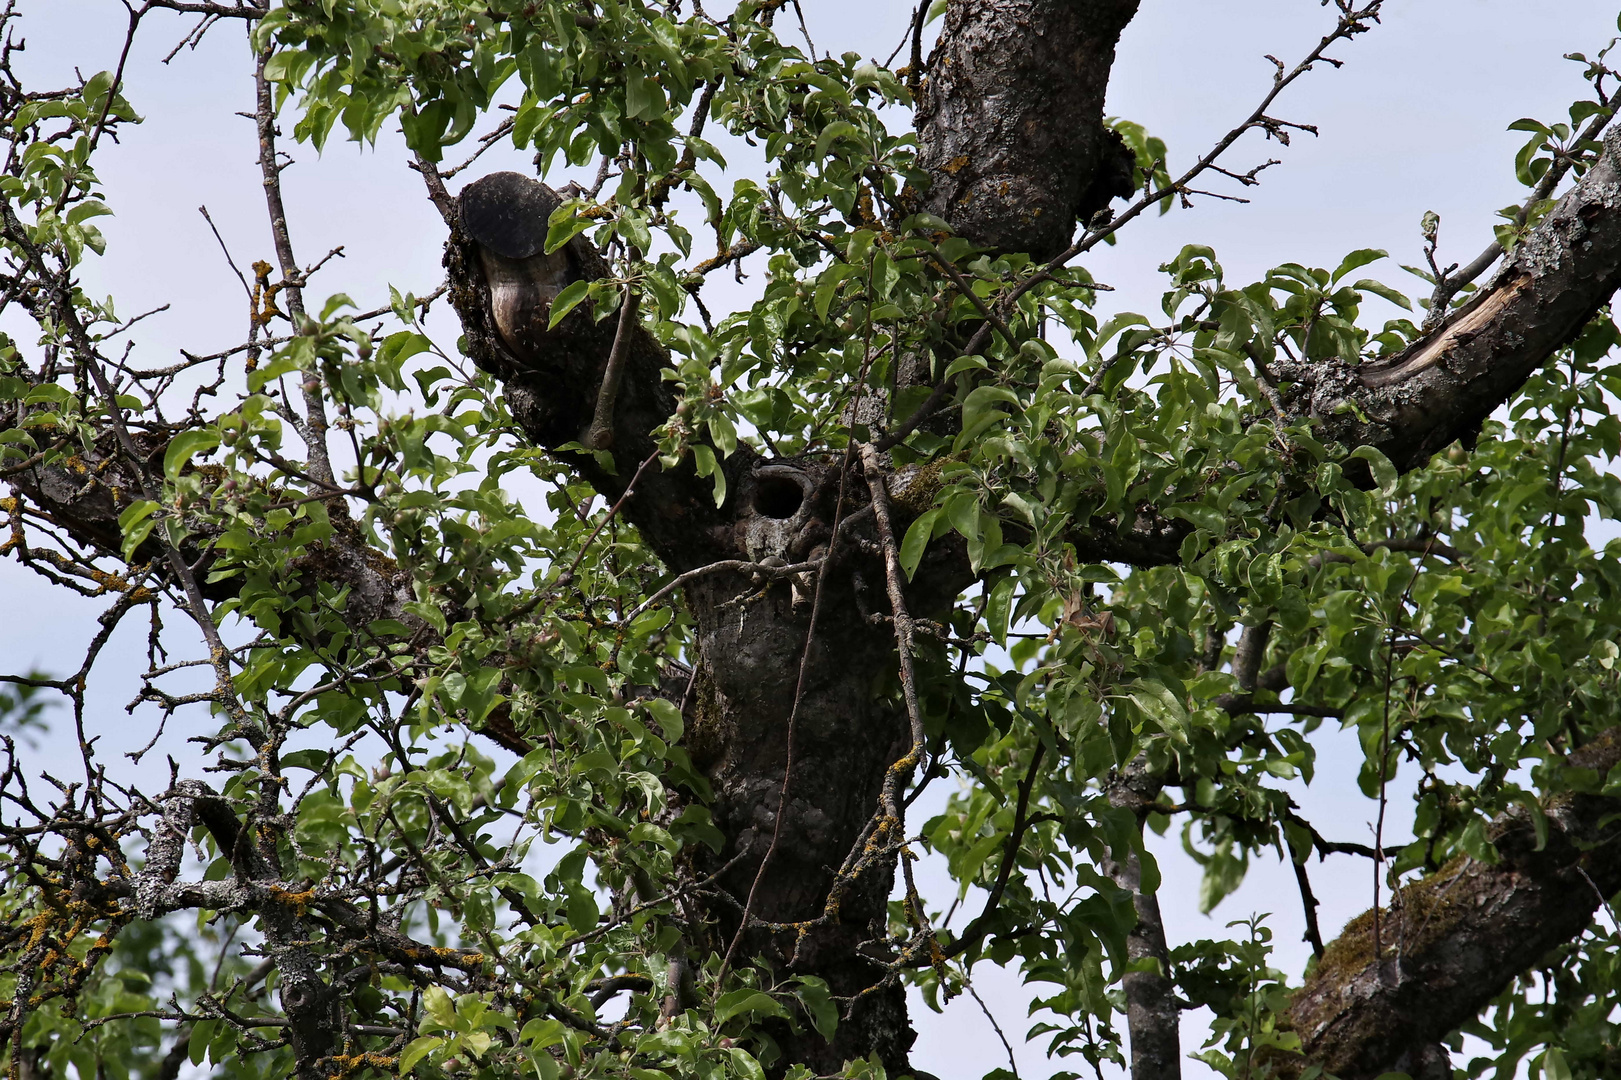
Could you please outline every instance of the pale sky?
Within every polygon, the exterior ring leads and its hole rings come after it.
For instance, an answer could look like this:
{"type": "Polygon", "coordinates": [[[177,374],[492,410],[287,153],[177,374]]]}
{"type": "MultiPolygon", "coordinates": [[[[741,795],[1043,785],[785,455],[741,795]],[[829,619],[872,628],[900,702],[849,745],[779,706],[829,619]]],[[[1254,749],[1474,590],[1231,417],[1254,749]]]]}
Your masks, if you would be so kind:
{"type": "MultiPolygon", "coordinates": [[[[1106,310],[1156,310],[1162,285],[1155,269],[1189,241],[1214,245],[1233,282],[1250,281],[1285,260],[1331,267],[1356,247],[1386,248],[1393,257],[1364,271],[1408,292],[1420,289],[1397,265],[1422,263],[1418,220],[1427,209],[1440,213],[1443,262],[1469,262],[1489,241],[1494,213],[1521,198],[1511,161],[1524,136],[1505,129],[1520,116],[1556,121],[1587,86],[1565,52],[1595,53],[1616,34],[1617,2],[1602,0],[1391,0],[1383,27],[1331,51],[1346,67],[1314,71],[1278,102],[1273,115],[1321,129],[1284,149],[1248,136],[1223,162],[1239,172],[1270,157],[1282,158],[1242,205],[1205,198],[1192,210],[1137,221],[1086,263],[1098,279],[1117,287],[1100,305],[1106,310]]],[[[157,63],[192,23],[156,14],[130,64],[126,95],[147,121],[97,158],[116,217],[102,220],[109,253],[85,274],[91,294],[113,293],[124,317],[170,303],[134,334],[146,363],[168,362],[178,347],[205,353],[240,341],[245,331],[244,298],[197,209],[206,204],[240,266],[270,255],[250,122],[232,114],[252,108],[251,77],[239,29],[226,24],[165,67],[157,63]]],[[[1190,162],[1260,101],[1274,71],[1264,53],[1293,64],[1327,31],[1334,11],[1313,0],[1148,0],[1125,34],[1109,95],[1109,112],[1140,122],[1169,144],[1173,173],[1190,162]]],[[[314,280],[312,298],[344,291],[366,308],[386,301],[388,284],[425,294],[439,284],[443,229],[390,134],[376,153],[333,142],[323,157],[283,140],[299,162],[284,174],[293,241],[306,265],[340,244],[345,253],[314,280]]],[[[1210,918],[1196,913],[1198,874],[1173,832],[1154,845],[1167,879],[1160,896],[1172,942],[1229,935],[1222,925],[1256,911],[1273,912],[1277,965],[1297,977],[1308,955],[1294,879],[1288,868],[1263,861],[1210,918]]],[[[101,607],[61,593],[7,562],[0,566],[0,661],[8,671],[74,669],[101,607]]],[[[21,0],[24,80],[56,84],[115,64],[126,16],[117,0],[21,0]]],[[[947,1080],[965,1080],[1007,1063],[1004,1052],[973,1002],[964,996],[938,1017],[916,1002],[914,1064],[947,1080]]],[[[1317,784],[1292,786],[1307,815],[1334,839],[1366,841],[1374,807],[1355,793],[1354,777],[1362,757],[1352,734],[1321,738],[1317,784]]],[[[892,0],[804,0],[817,49],[886,58],[903,36],[911,8],[892,0]]],[[[120,632],[105,661],[90,723],[105,734],[104,760],[148,741],[152,718],[123,714],[144,663],[144,626],[120,632]]],[[[1312,869],[1325,937],[1371,902],[1371,875],[1361,862],[1338,857],[1312,869]]],[[[1017,1044],[1028,1024],[1017,977],[980,965],[974,983],[1017,1044]]],[[[1021,1076],[1085,1067],[1076,1060],[1048,1063],[1036,1044],[1017,1047],[1021,1076]]],[[[528,164],[508,147],[465,175],[528,164]]],[[[1409,807],[1396,799],[1386,839],[1407,837],[1409,807]]],[[[454,343],[454,318],[442,307],[433,326],[447,348],[454,343]]],[[[154,756],[187,754],[180,723],[154,756]]],[[[1184,1027],[1184,1050],[1195,1049],[1203,1026],[1195,1014],[1184,1027]]],[[[931,870],[932,897],[949,895],[938,867],[931,870]]],[[[1216,1074],[1190,1061],[1183,1072],[1191,1080],[1216,1074]]]]}

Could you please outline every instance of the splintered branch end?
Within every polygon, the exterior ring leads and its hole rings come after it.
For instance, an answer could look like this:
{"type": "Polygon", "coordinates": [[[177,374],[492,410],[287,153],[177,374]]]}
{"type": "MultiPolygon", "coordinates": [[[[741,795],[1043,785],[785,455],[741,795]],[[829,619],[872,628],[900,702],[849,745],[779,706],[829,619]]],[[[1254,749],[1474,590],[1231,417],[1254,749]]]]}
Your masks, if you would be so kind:
{"type": "Polygon", "coordinates": [[[630,335],[636,324],[638,301],[638,295],[633,284],[627,283],[624,289],[618,325],[599,391],[593,417],[582,443],[592,450],[607,450],[613,445],[613,418],[614,408],[623,374],[630,335]]]}

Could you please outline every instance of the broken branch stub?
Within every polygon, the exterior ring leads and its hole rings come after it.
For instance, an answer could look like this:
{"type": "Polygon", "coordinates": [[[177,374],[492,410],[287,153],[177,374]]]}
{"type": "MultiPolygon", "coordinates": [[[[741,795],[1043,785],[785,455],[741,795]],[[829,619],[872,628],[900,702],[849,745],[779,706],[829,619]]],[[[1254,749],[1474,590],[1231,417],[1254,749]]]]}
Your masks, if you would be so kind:
{"type": "MultiPolygon", "coordinates": [[[[667,351],[637,319],[599,321],[589,299],[549,327],[552,303],[571,284],[610,276],[608,263],[584,235],[577,235],[548,254],[544,249],[550,216],[563,204],[560,196],[546,185],[517,173],[502,171],[470,183],[457,197],[458,218],[446,245],[445,263],[450,281],[450,297],[463,323],[466,354],[483,370],[502,380],[508,408],[531,442],[564,458],[610,502],[624,493],[636,464],[657,452],[656,434],[675,412],[676,396],[662,374],[671,364],[667,351]],[[608,431],[594,427],[602,385],[614,360],[619,366],[608,431]],[[612,447],[613,467],[607,467],[589,452],[561,449],[579,442],[587,431],[600,445],[612,447]],[[614,344],[624,327],[618,357],[614,344]]],[[[720,543],[726,518],[714,504],[712,483],[696,476],[690,456],[672,469],[650,471],[627,501],[623,513],[672,569],[687,570],[733,554],[720,543]]],[[[722,465],[732,482],[748,469],[755,455],[741,446],[722,465]]]]}

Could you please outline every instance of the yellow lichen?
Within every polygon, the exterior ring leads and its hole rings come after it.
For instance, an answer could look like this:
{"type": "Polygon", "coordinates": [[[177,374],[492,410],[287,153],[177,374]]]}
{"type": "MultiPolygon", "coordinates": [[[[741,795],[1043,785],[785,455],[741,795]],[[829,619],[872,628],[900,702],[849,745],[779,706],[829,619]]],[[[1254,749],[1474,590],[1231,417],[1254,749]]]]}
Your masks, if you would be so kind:
{"type": "Polygon", "coordinates": [[[285,890],[272,886],[267,892],[273,901],[294,909],[296,914],[301,916],[306,914],[315,894],[313,888],[297,892],[285,890]]]}

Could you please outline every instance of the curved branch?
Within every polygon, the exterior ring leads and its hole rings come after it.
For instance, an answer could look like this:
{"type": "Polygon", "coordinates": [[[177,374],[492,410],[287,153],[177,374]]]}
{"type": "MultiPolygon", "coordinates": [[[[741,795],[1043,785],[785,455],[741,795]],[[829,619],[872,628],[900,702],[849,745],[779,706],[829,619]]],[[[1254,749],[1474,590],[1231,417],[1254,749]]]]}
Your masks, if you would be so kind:
{"type": "Polygon", "coordinates": [[[1416,468],[1457,439],[1471,439],[1485,419],[1559,349],[1574,340],[1621,284],[1621,137],[1612,132],[1597,163],[1517,247],[1492,282],[1471,301],[1399,355],[1353,367],[1337,360],[1277,363],[1278,376],[1297,385],[1290,390],[1290,408],[1318,419],[1327,438],[1350,446],[1373,445],[1402,470],[1416,468]]]}

